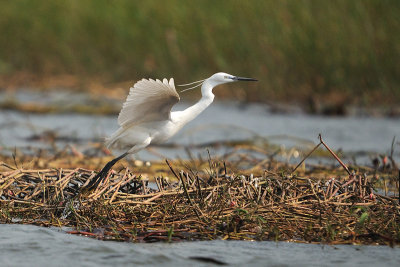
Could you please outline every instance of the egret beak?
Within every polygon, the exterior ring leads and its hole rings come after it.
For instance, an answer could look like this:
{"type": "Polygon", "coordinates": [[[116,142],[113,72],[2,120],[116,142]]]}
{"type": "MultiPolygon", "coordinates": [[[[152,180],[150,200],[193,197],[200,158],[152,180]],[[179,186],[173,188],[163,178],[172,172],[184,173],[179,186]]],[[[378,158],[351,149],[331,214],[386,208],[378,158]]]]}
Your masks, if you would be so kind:
{"type": "Polygon", "coordinates": [[[251,78],[239,77],[235,76],[233,79],[233,80],[242,81],[257,81],[259,80],[251,78]]]}

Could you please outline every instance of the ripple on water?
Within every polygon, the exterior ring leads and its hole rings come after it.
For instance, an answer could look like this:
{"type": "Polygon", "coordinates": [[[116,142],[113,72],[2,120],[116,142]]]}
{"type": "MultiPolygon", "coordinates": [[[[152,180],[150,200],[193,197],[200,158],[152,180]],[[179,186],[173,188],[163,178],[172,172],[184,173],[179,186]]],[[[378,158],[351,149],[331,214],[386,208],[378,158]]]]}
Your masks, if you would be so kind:
{"type": "Polygon", "coordinates": [[[201,262],[191,258],[195,257],[210,258],[235,266],[338,266],[396,266],[400,260],[400,248],[392,248],[384,246],[337,246],[302,244],[283,242],[257,242],[235,241],[205,241],[193,242],[140,244],[103,241],[67,234],[56,228],[46,228],[29,225],[0,225],[0,256],[3,266],[46,266],[50,265],[65,266],[77,265],[82,266],[90,266],[107,265],[120,266],[129,264],[152,266],[170,266],[185,265],[208,266],[212,263],[201,262]]]}

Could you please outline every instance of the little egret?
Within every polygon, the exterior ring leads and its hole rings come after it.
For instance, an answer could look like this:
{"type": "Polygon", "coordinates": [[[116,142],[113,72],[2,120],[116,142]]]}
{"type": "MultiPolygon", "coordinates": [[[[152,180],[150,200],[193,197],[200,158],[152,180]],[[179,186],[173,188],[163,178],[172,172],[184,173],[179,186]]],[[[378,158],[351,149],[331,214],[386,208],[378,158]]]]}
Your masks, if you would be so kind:
{"type": "Polygon", "coordinates": [[[110,169],[120,160],[130,154],[136,153],[151,144],[160,143],[164,142],[175,134],[186,124],[195,118],[212,103],[214,99],[213,88],[222,84],[238,81],[257,81],[256,79],[239,77],[220,72],[213,75],[209,78],[188,84],[183,85],[183,86],[196,84],[187,91],[201,85],[202,98],[195,104],[182,111],[175,111],[171,112],[171,108],[181,100],[175,88],[173,77],[169,81],[165,78],[163,81],[150,79],[143,79],[139,81],[131,88],[128,96],[119,114],[118,119],[119,129],[106,140],[105,145],[109,148],[118,145],[130,147],[126,152],[107,163],[104,167],[90,182],[87,186],[89,189],[97,186],[107,176],[110,169]]]}

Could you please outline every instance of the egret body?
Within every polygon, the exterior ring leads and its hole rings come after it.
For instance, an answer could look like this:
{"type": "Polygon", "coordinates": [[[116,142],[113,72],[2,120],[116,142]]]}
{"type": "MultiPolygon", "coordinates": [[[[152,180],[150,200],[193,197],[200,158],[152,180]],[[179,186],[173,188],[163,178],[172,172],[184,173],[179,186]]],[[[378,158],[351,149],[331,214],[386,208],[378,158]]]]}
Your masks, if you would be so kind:
{"type": "Polygon", "coordinates": [[[118,123],[120,128],[107,139],[105,143],[108,148],[118,146],[129,147],[126,152],[109,162],[105,166],[91,181],[88,185],[88,189],[96,186],[106,177],[109,171],[116,162],[128,155],[136,153],[149,145],[164,142],[177,133],[182,127],[195,118],[211,104],[214,99],[213,88],[222,84],[238,81],[258,81],[254,79],[239,77],[220,72],[215,74],[208,78],[197,83],[196,87],[201,84],[201,90],[202,98],[195,104],[182,111],[177,111],[171,112],[171,108],[181,99],[176,91],[173,78],[169,80],[165,79],[163,81],[148,79],[143,79],[139,81],[132,87],[126,100],[118,117],[118,123]]]}

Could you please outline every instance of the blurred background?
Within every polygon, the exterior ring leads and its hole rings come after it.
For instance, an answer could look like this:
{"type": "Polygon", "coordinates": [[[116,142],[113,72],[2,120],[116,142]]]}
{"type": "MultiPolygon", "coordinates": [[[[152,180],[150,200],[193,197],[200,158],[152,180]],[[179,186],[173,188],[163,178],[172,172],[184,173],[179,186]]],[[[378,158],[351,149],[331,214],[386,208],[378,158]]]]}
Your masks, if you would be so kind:
{"type": "MultiPolygon", "coordinates": [[[[216,170],[230,175],[217,179],[222,186],[225,178],[251,173],[249,180],[261,191],[257,177],[284,177],[281,196],[291,213],[282,208],[285,225],[298,228],[298,215],[293,210],[298,203],[305,205],[304,216],[315,217],[309,208],[326,207],[324,223],[320,211],[319,224],[303,226],[305,239],[319,240],[319,234],[335,245],[331,247],[288,247],[287,242],[280,245],[250,242],[248,246],[234,243],[207,243],[200,248],[195,242],[187,242],[179,247],[142,247],[125,249],[117,244],[107,247],[103,244],[72,243],[70,236],[55,236],[46,229],[17,228],[0,225],[0,262],[26,261],[19,252],[29,256],[29,262],[49,263],[43,252],[58,257],[57,263],[67,263],[62,257],[77,259],[77,266],[94,255],[93,262],[118,264],[122,262],[171,263],[193,262],[184,259],[189,255],[211,264],[218,255],[209,251],[227,251],[226,262],[264,262],[280,263],[284,258],[298,260],[319,259],[327,265],[344,261],[365,266],[365,262],[389,263],[399,258],[399,250],[382,247],[340,248],[338,237],[367,240],[393,245],[398,239],[384,227],[365,228],[375,223],[370,217],[386,216],[370,201],[364,206],[352,205],[368,196],[371,184],[386,195],[390,191],[397,192],[400,154],[400,0],[0,0],[0,213],[2,222],[24,223],[36,220],[38,225],[62,225],[72,211],[76,219],[69,220],[76,226],[96,222],[81,215],[90,207],[81,194],[74,202],[77,182],[66,174],[82,173],[79,168],[98,171],[122,151],[108,151],[103,144],[104,139],[118,129],[117,116],[131,86],[141,78],[175,78],[175,84],[183,84],[207,78],[218,71],[258,79],[258,83],[234,83],[214,88],[215,102],[164,145],[150,147],[114,165],[114,170],[130,169],[144,182],[155,177],[173,177],[164,159],[170,159],[175,170],[185,170],[210,181],[216,170]],[[317,202],[313,204],[296,192],[284,195],[294,185],[306,183],[286,178],[291,171],[319,142],[318,134],[352,171],[362,175],[365,184],[361,187],[361,175],[355,176],[360,183],[360,197],[348,191],[342,194],[337,186],[341,179],[355,180],[341,174],[341,166],[322,145],[297,169],[300,177],[326,179],[332,197],[317,202]],[[340,215],[343,223],[335,222],[335,206],[351,202],[352,208],[340,215]],[[61,192],[62,198],[52,197],[53,177],[47,170],[57,168],[56,193],[61,192]],[[32,218],[16,213],[16,209],[32,211],[32,218]],[[34,206],[33,196],[42,196],[43,204],[34,206]],[[133,259],[125,257],[124,251],[135,251],[133,259]],[[350,201],[344,203],[332,202],[337,191],[341,194],[337,201],[350,201]],[[52,220],[32,219],[50,215],[52,220]],[[345,223],[348,234],[340,230],[345,223]],[[72,252],[64,248],[71,243],[72,252]],[[69,190],[57,190],[58,185],[69,190]]],[[[207,218],[221,232],[238,231],[242,222],[253,225],[258,237],[269,233],[269,238],[281,239],[286,230],[259,215],[253,224],[250,219],[256,216],[247,204],[230,216],[226,210],[219,212],[211,197],[206,204],[214,210],[207,218]]],[[[97,200],[93,210],[102,221],[110,220],[110,227],[92,229],[98,234],[129,228],[115,212],[97,200]]],[[[152,214],[145,222],[133,213],[137,208],[126,208],[126,215],[137,219],[131,234],[143,228],[156,229],[154,206],[148,206],[152,214]]],[[[201,97],[198,89],[181,93],[181,102],[174,107],[180,111],[201,97]]],[[[177,221],[176,227],[166,228],[169,238],[175,230],[178,235],[188,236],[180,230],[188,223],[177,221]]],[[[399,218],[391,214],[387,224],[393,229],[398,226],[399,218]]],[[[390,213],[392,199],[379,197],[390,213]]],[[[175,209],[177,197],[172,207],[165,205],[165,213],[175,209]]],[[[168,218],[162,227],[171,225],[168,218]]],[[[160,194],[146,204],[152,204],[160,194]]],[[[140,190],[136,183],[130,187],[140,190]]],[[[246,193],[253,195],[248,186],[246,193]]],[[[224,195],[229,192],[224,185],[224,195]]]]}
{"type": "MultiPolygon", "coordinates": [[[[15,0],[0,2],[0,111],[0,145],[9,149],[26,145],[37,145],[40,140],[58,141],[68,145],[100,140],[117,129],[116,117],[131,86],[140,78],[175,78],[176,85],[199,80],[221,71],[240,76],[258,78],[258,83],[236,83],[215,88],[216,102],[190,125],[193,129],[185,129],[172,142],[192,144],[201,142],[205,144],[223,139],[239,139],[254,140],[254,136],[260,136],[279,145],[300,142],[314,146],[318,133],[322,133],[330,144],[345,151],[370,151],[390,154],[399,144],[394,137],[400,133],[400,0],[342,0],[328,1],[306,0],[219,1],[209,0],[196,1],[176,0],[163,1],[101,0],[38,1],[15,0]]],[[[192,102],[200,98],[200,89],[181,93],[182,102],[192,102]]],[[[274,154],[280,148],[273,147],[268,153],[274,154]]]]}
{"type": "Polygon", "coordinates": [[[20,88],[97,90],[104,89],[127,88],[135,81],[144,77],[174,77],[178,84],[205,78],[218,71],[258,78],[259,84],[245,89],[229,90],[225,88],[215,91],[218,96],[242,101],[298,103],[311,112],[317,111],[319,104],[334,106],[343,105],[374,106],[396,105],[400,99],[400,2],[396,0],[332,1],[293,0],[279,1],[199,1],[193,2],[181,0],[162,1],[100,0],[40,1],[16,0],[0,2],[0,89],[20,88]]]}

